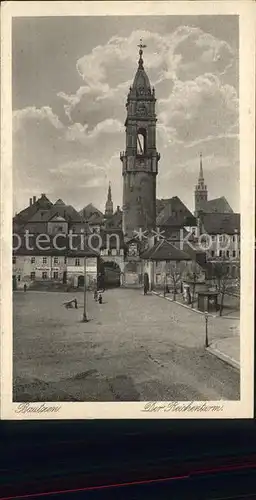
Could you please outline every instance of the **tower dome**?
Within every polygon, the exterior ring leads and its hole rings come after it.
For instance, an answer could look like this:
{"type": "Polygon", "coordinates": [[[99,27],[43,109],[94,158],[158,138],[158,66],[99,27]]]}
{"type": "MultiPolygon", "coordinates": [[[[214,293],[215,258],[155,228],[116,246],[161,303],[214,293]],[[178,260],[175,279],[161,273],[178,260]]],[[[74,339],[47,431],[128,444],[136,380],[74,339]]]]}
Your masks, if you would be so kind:
{"type": "Polygon", "coordinates": [[[143,53],[143,49],[147,46],[142,44],[142,40],[140,40],[140,44],[137,46],[140,48],[139,53],[138,67],[134,79],[132,87],[132,90],[136,91],[139,93],[147,93],[151,91],[151,88],[149,79],[147,74],[145,71],[144,66],[144,62],[142,57],[143,53]]]}

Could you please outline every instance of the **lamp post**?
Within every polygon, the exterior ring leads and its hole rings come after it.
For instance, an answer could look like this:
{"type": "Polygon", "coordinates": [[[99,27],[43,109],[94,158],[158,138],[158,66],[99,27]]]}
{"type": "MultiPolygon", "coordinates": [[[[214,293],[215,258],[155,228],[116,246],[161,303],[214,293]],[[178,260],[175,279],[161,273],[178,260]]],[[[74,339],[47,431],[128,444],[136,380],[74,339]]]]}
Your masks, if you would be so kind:
{"type": "Polygon", "coordinates": [[[209,347],[208,332],[208,311],[205,311],[205,347],[207,348],[209,347]]]}
{"type": "Polygon", "coordinates": [[[86,310],[86,255],[84,258],[84,302],[83,317],[82,321],[84,322],[88,322],[88,320],[86,310]]]}

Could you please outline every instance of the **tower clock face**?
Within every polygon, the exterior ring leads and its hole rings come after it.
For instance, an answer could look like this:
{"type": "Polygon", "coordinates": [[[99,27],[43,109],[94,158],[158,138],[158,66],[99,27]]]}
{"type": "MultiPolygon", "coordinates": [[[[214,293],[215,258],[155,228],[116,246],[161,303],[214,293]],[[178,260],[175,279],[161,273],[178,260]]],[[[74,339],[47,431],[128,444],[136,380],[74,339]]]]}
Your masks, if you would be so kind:
{"type": "Polygon", "coordinates": [[[146,160],[140,160],[138,163],[138,167],[141,169],[145,169],[146,166],[145,161],[146,160]]]}
{"type": "Polygon", "coordinates": [[[143,116],[147,115],[147,108],[145,104],[143,103],[138,103],[137,108],[137,113],[138,115],[143,116]]]}

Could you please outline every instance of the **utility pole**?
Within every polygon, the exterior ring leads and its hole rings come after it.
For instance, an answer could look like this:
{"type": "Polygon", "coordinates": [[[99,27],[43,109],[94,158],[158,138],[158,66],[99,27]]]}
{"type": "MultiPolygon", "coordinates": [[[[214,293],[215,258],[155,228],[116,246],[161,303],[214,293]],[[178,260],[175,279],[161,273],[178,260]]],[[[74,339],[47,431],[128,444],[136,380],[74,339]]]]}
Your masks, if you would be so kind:
{"type": "Polygon", "coordinates": [[[87,309],[86,298],[86,255],[84,258],[84,303],[83,318],[82,322],[88,322],[87,314],[86,309],[87,309]]]}
{"type": "Polygon", "coordinates": [[[209,347],[208,332],[208,311],[205,311],[205,347],[207,348],[209,347]]]}

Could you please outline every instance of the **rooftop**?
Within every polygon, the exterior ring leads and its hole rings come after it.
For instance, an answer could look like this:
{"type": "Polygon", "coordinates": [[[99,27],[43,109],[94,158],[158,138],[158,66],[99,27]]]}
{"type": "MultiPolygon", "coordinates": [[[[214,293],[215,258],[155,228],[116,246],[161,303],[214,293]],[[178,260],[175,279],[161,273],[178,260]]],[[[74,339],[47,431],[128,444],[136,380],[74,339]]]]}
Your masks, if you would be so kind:
{"type": "Polygon", "coordinates": [[[151,248],[147,250],[141,254],[141,258],[145,260],[167,261],[171,260],[172,261],[178,261],[191,260],[189,254],[177,248],[171,243],[165,240],[161,240],[161,241],[157,243],[151,248]]]}

